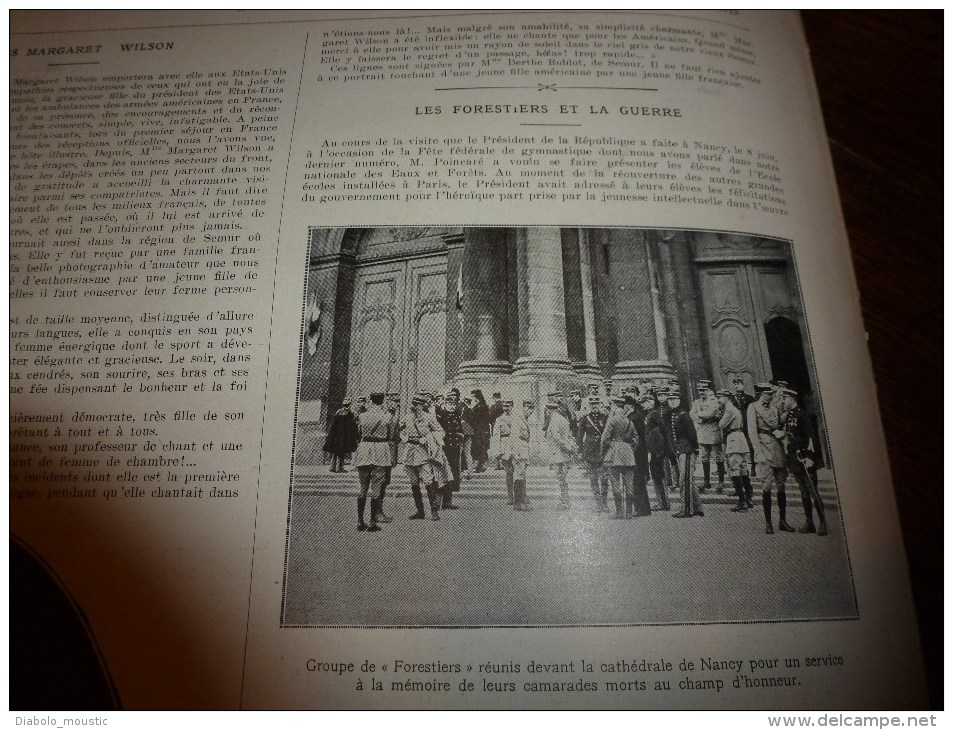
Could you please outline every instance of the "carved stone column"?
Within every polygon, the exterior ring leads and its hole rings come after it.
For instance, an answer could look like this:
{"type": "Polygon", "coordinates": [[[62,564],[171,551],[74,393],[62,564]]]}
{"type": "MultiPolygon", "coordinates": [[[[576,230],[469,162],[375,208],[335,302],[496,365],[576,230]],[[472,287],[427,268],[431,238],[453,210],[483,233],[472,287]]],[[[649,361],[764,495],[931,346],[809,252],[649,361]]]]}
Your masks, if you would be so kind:
{"type": "Polygon", "coordinates": [[[506,233],[503,229],[477,228],[468,230],[462,253],[460,269],[447,273],[454,276],[454,308],[460,302],[462,360],[457,367],[455,382],[462,392],[475,388],[497,388],[501,380],[511,372],[512,366],[507,357],[507,268],[506,233]]]}
{"type": "Polygon", "coordinates": [[[616,289],[615,296],[617,314],[618,346],[618,359],[612,378],[619,388],[633,385],[643,378],[654,382],[676,376],[675,369],[668,360],[665,340],[664,319],[659,300],[657,268],[654,251],[642,230],[620,229],[610,233],[612,279],[616,289]]]}
{"type": "Polygon", "coordinates": [[[560,230],[553,227],[530,227],[516,230],[519,300],[520,356],[515,363],[514,378],[524,389],[528,384],[534,397],[552,387],[565,389],[578,381],[568,357],[566,334],[565,298],[560,230]]]}

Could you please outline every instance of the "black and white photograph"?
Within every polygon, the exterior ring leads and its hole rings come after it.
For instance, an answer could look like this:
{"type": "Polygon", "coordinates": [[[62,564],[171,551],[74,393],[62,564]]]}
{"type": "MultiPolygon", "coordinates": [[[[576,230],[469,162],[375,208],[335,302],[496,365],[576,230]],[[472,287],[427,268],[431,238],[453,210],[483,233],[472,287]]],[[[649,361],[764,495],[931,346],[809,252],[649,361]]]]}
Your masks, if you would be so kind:
{"type": "Polygon", "coordinates": [[[393,627],[612,626],[854,619],[858,616],[831,455],[791,241],[723,231],[603,227],[397,227],[309,228],[305,289],[281,622],[286,627],[365,626],[393,627]]]}

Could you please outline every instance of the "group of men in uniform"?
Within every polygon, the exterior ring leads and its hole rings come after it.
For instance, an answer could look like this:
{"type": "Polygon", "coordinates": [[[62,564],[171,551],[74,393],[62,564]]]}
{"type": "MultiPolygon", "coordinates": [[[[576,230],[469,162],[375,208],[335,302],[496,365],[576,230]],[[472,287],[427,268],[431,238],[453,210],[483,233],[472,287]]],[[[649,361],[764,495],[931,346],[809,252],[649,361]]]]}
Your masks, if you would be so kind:
{"type": "MultiPolygon", "coordinates": [[[[531,510],[526,484],[534,428],[542,430],[542,460],[554,471],[560,494],[557,509],[570,510],[567,474],[579,461],[588,475],[596,511],[609,513],[608,494],[611,485],[616,520],[650,515],[653,507],[647,488],[653,482],[656,510],[671,510],[668,489],[681,495],[681,508],[674,517],[704,516],[700,495],[712,488],[711,464],[714,460],[718,494],[723,491],[727,473],[737,498],[734,513],[754,508],[751,478],[760,469],[766,532],[773,535],[773,504],[776,499],[780,531],[795,531],[787,522],[785,485],[790,472],[798,485],[806,522],[799,532],[827,534],[824,506],[819,497],[809,417],[797,404],[797,393],[781,382],[759,384],[756,398],[745,392],[742,378],[733,379],[733,389],[714,390],[710,381],[698,381],[698,397],[686,409],[677,380],[654,386],[646,381],[613,394],[612,381],[589,386],[585,401],[581,390],[571,392],[568,401],[560,390],[548,393],[544,411],[537,416],[535,400],[521,400],[519,407],[495,394],[488,454],[504,471],[507,501],[517,511],[531,510]],[[702,460],[703,483],[699,487],[694,478],[696,457],[702,460]]],[[[431,520],[439,520],[439,510],[457,509],[452,497],[460,488],[461,469],[465,462],[469,418],[458,389],[450,388],[445,394],[419,393],[412,398],[408,415],[401,417],[398,394],[372,393],[353,416],[357,435],[353,461],[359,476],[358,531],[376,531],[391,520],[382,509],[393,468],[402,462],[407,472],[416,509],[409,519],[425,519],[424,492],[431,520]],[[369,522],[365,522],[366,499],[371,498],[369,522]]],[[[346,402],[334,416],[325,449],[340,422],[351,423],[350,402],[346,402]]],[[[332,471],[343,471],[344,455],[333,454],[332,471]]]]}

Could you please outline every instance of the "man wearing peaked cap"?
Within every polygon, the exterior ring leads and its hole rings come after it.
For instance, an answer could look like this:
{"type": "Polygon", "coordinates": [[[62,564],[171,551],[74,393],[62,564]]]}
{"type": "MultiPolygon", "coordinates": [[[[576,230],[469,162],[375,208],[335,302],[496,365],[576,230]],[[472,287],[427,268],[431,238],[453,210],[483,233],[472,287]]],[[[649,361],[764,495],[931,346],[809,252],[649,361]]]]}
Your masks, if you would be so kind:
{"type": "Polygon", "coordinates": [[[586,471],[589,477],[591,490],[595,501],[595,512],[608,511],[607,500],[609,480],[608,474],[603,468],[601,441],[607,418],[598,397],[590,397],[588,411],[579,421],[578,440],[581,457],[586,471]]]}
{"type": "Polygon", "coordinates": [[[361,439],[354,456],[354,463],[358,470],[359,479],[358,514],[359,518],[358,531],[379,532],[378,520],[380,513],[380,499],[381,489],[386,477],[386,470],[391,463],[390,442],[392,426],[391,414],[387,413],[383,407],[385,397],[383,393],[371,393],[371,406],[359,416],[358,423],[361,439]],[[369,495],[371,499],[370,524],[365,524],[364,515],[366,500],[369,495]]]}
{"type": "Polygon", "coordinates": [[[604,467],[608,470],[612,487],[616,510],[614,518],[619,519],[631,518],[634,504],[633,475],[635,460],[632,445],[636,437],[634,427],[622,410],[627,402],[623,396],[611,397],[612,411],[607,420],[601,440],[601,449],[604,467]]]}
{"type": "Polygon", "coordinates": [[[786,498],[785,485],[787,474],[787,459],[781,439],[783,435],[781,415],[774,403],[774,389],[769,383],[761,383],[756,386],[759,396],[749,407],[747,417],[748,436],[753,446],[762,485],[763,508],[766,525],[765,530],[766,534],[774,534],[772,519],[772,490],[776,489],[779,515],[779,530],[792,533],[794,529],[786,522],[786,498]]]}
{"type": "Polygon", "coordinates": [[[690,414],[695,424],[699,447],[699,455],[702,465],[704,477],[704,483],[699,491],[703,493],[711,488],[710,470],[712,457],[714,457],[719,481],[717,492],[722,493],[724,484],[724,452],[722,446],[722,435],[718,425],[722,412],[722,408],[712,391],[711,380],[699,380],[698,385],[699,397],[694,402],[691,408],[690,414]]]}
{"type": "Polygon", "coordinates": [[[430,398],[421,392],[412,398],[410,412],[401,422],[401,439],[403,443],[402,461],[410,481],[416,512],[408,517],[412,520],[420,520],[425,518],[421,487],[422,483],[426,491],[432,520],[439,520],[439,496],[433,462],[431,458],[432,453],[443,455],[442,448],[443,430],[432,415],[425,412],[423,408],[430,398]]]}
{"type": "Polygon", "coordinates": [[[554,400],[550,400],[546,405],[549,421],[544,435],[546,451],[546,459],[551,467],[556,473],[558,483],[560,490],[560,500],[558,510],[568,510],[570,506],[567,478],[569,466],[576,452],[576,444],[570,428],[569,420],[562,411],[564,405],[554,400]]]}
{"type": "Polygon", "coordinates": [[[737,503],[730,511],[737,512],[746,512],[749,507],[749,494],[752,490],[750,483],[748,460],[749,456],[749,447],[745,433],[743,417],[731,400],[731,390],[721,389],[715,394],[722,406],[723,412],[718,425],[723,436],[728,472],[736,493],[737,503]]]}
{"type": "Polygon", "coordinates": [[[815,463],[815,454],[813,449],[812,430],[808,415],[797,403],[797,392],[790,388],[782,388],[782,394],[785,411],[783,426],[785,437],[784,441],[788,469],[794,476],[800,490],[802,504],[805,514],[805,525],[798,531],[805,534],[813,532],[823,537],[828,532],[826,521],[824,504],[820,498],[817,486],[815,463]],[[812,505],[816,509],[820,525],[815,527],[812,511],[812,505]]]}

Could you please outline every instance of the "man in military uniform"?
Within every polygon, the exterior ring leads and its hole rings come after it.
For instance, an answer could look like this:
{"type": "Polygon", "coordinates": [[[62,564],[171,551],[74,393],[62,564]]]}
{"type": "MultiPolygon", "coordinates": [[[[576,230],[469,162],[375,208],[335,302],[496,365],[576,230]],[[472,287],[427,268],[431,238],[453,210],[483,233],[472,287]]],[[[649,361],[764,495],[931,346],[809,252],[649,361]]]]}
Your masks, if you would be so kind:
{"type": "Polygon", "coordinates": [[[645,428],[645,436],[646,448],[649,458],[649,472],[653,482],[659,509],[666,511],[670,510],[670,503],[666,488],[666,474],[670,475],[671,471],[662,414],[656,394],[650,388],[640,396],[642,407],[646,411],[645,428]]]}
{"type": "Polygon", "coordinates": [[[359,518],[358,531],[379,532],[378,519],[380,511],[380,501],[381,487],[385,479],[386,470],[391,464],[391,452],[390,447],[392,423],[392,417],[383,407],[385,397],[383,393],[371,393],[371,405],[359,418],[358,426],[361,439],[354,454],[354,464],[358,471],[359,479],[358,514],[359,518]],[[369,494],[371,499],[370,524],[365,524],[364,517],[366,501],[369,494]]]}
{"type": "MultiPolygon", "coordinates": [[[[489,414],[491,433],[491,437],[495,436],[495,426],[498,419],[502,414],[504,410],[504,404],[501,392],[494,392],[492,395],[493,401],[489,406],[489,414]]],[[[495,470],[501,470],[503,467],[501,459],[496,458],[495,470]]]]}
{"type": "Polygon", "coordinates": [[[732,401],[730,389],[722,389],[715,394],[722,406],[723,413],[718,425],[724,439],[724,448],[729,476],[735,489],[738,502],[735,507],[730,509],[734,512],[746,512],[753,504],[748,496],[751,490],[748,461],[749,457],[748,443],[743,426],[743,417],[732,401]]]}
{"type": "Polygon", "coordinates": [[[439,423],[444,431],[444,444],[443,448],[451,473],[451,480],[442,488],[442,510],[454,510],[459,508],[452,501],[453,493],[460,490],[460,481],[461,452],[463,440],[462,407],[459,403],[459,391],[453,387],[444,398],[442,406],[438,408],[436,415],[439,423]]]}
{"type": "Polygon", "coordinates": [[[562,413],[565,406],[556,399],[551,398],[546,407],[549,415],[549,421],[545,434],[545,442],[547,449],[546,457],[549,464],[556,474],[560,490],[559,510],[570,510],[570,504],[567,477],[569,466],[574,457],[576,448],[575,441],[572,435],[568,418],[562,413]]]}
{"type": "MultiPolygon", "coordinates": [[[[638,395],[638,408],[634,408],[629,417],[635,427],[639,440],[639,444],[634,450],[637,466],[635,487],[647,490],[648,479],[652,479],[656,497],[657,509],[661,511],[670,511],[670,503],[664,484],[664,467],[660,468],[661,464],[653,468],[655,456],[650,450],[650,430],[661,425],[657,419],[651,417],[655,412],[656,401],[654,396],[647,387],[638,395]]],[[[657,440],[652,445],[657,450],[659,445],[657,440]]],[[[662,434],[658,433],[657,438],[665,439],[662,434]]]]}
{"type": "Polygon", "coordinates": [[[400,430],[403,447],[402,461],[407,472],[416,509],[415,513],[408,517],[412,520],[419,520],[425,517],[421,487],[422,483],[426,490],[432,520],[439,520],[439,497],[430,456],[437,441],[441,442],[438,448],[442,449],[443,430],[433,418],[422,409],[428,400],[426,394],[418,394],[412,398],[410,414],[402,421],[400,430]]]}
{"type": "Polygon", "coordinates": [[[711,488],[710,469],[710,462],[713,455],[716,462],[719,484],[717,490],[719,494],[723,491],[724,483],[724,452],[722,446],[722,436],[718,426],[721,415],[721,406],[712,391],[711,381],[701,379],[698,384],[699,398],[693,403],[690,414],[695,424],[699,447],[699,454],[702,464],[704,479],[704,483],[700,490],[701,494],[711,488]]]}
{"type": "Polygon", "coordinates": [[[596,397],[590,397],[588,411],[580,420],[578,431],[578,440],[581,457],[586,471],[589,476],[590,484],[594,500],[596,512],[608,511],[607,499],[609,479],[607,474],[603,469],[601,443],[607,417],[602,408],[600,399],[596,397]]]}
{"type": "Polygon", "coordinates": [[[787,532],[795,532],[786,520],[786,501],[785,484],[787,476],[787,459],[781,439],[784,435],[780,415],[774,403],[774,389],[771,384],[763,383],[757,385],[758,397],[749,407],[747,419],[749,438],[754,447],[756,461],[761,472],[762,486],[763,508],[766,524],[765,533],[774,534],[772,522],[772,488],[776,489],[779,515],[779,530],[787,532]]]}
{"type": "Polygon", "coordinates": [[[675,457],[674,478],[681,481],[680,487],[682,496],[682,510],[672,516],[680,518],[687,518],[695,516],[704,516],[697,485],[695,484],[693,470],[693,461],[699,450],[699,445],[694,422],[688,412],[682,406],[679,391],[670,391],[667,397],[668,408],[664,417],[664,424],[668,443],[667,448],[675,457]]]}
{"type": "Polygon", "coordinates": [[[814,466],[815,455],[812,446],[811,430],[808,415],[797,403],[797,392],[787,387],[782,392],[785,411],[783,423],[785,450],[788,470],[793,474],[799,487],[806,520],[805,525],[798,531],[805,534],[815,533],[822,537],[828,533],[824,506],[818,491],[814,466]],[[819,525],[815,527],[812,511],[812,505],[817,510],[819,525]]]}
{"type": "Polygon", "coordinates": [[[389,393],[386,398],[386,410],[391,416],[391,439],[389,444],[391,453],[391,464],[385,469],[385,476],[380,495],[378,521],[384,524],[390,523],[392,519],[385,514],[383,508],[387,488],[391,482],[393,467],[398,464],[398,456],[400,441],[399,403],[400,399],[398,393],[389,393]]]}
{"type": "Polygon", "coordinates": [[[530,438],[529,427],[522,413],[514,413],[512,400],[504,400],[503,405],[504,411],[497,420],[494,436],[494,453],[499,456],[505,472],[507,491],[507,504],[513,505],[515,510],[520,511],[527,509],[525,495],[525,484],[529,453],[529,442],[530,438]]]}
{"type": "Polygon", "coordinates": [[[616,396],[611,399],[612,410],[606,422],[601,439],[601,449],[604,467],[609,472],[616,510],[614,519],[632,518],[634,500],[633,483],[635,460],[632,446],[636,436],[634,427],[624,413],[625,397],[616,396]]]}
{"type": "MultiPolygon", "coordinates": [[[[755,398],[744,390],[744,380],[741,376],[735,375],[732,380],[732,391],[730,395],[730,401],[742,415],[744,432],[746,441],[748,441],[750,458],[749,461],[752,476],[756,476],[754,460],[753,446],[748,439],[747,416],[748,408],[755,398]]],[[[753,495],[748,493],[747,498],[749,502],[753,495]]]]}

